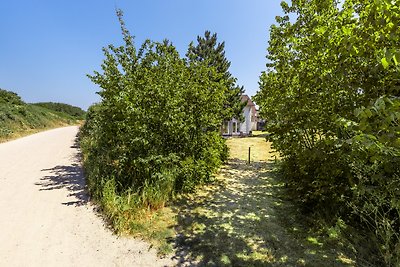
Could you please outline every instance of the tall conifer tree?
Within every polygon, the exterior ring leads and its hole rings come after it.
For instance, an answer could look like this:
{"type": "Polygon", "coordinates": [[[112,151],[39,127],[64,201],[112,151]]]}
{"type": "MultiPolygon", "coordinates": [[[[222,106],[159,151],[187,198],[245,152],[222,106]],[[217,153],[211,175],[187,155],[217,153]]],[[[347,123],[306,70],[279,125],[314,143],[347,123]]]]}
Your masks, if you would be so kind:
{"type": "Polygon", "coordinates": [[[224,119],[231,119],[232,117],[239,118],[245,103],[241,103],[241,97],[244,92],[244,88],[237,85],[236,80],[229,71],[231,63],[225,56],[225,42],[219,43],[217,39],[217,34],[209,31],[205,31],[204,37],[200,36],[197,37],[197,46],[192,41],[190,44],[186,55],[189,61],[208,62],[208,67],[214,67],[215,69],[221,76],[217,82],[220,82],[222,78],[227,87],[226,93],[227,95],[226,99],[224,119]]]}

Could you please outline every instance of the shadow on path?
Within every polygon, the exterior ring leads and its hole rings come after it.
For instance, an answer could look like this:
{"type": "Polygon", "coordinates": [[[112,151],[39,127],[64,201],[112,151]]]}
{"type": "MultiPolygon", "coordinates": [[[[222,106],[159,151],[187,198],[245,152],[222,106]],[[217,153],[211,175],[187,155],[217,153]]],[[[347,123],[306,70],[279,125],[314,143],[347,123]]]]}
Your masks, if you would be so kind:
{"type": "Polygon", "coordinates": [[[66,202],[61,204],[69,206],[73,205],[76,206],[81,206],[87,204],[89,200],[89,197],[86,191],[86,184],[84,176],[82,167],[80,164],[80,160],[81,156],[78,150],[79,145],[76,139],[74,145],[70,147],[77,150],[75,151],[71,159],[71,165],[59,165],[52,168],[40,170],[49,174],[42,177],[36,185],[41,186],[40,191],[44,191],[61,189],[65,188],[69,192],[68,196],[73,198],[73,200],[66,202]]]}

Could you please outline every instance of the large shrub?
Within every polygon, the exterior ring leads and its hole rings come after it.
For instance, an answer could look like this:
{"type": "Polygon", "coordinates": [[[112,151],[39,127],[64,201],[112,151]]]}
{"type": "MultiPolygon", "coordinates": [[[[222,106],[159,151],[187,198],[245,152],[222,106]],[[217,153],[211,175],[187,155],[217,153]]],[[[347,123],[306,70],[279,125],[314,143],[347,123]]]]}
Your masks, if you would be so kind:
{"type": "Polygon", "coordinates": [[[272,25],[268,59],[268,71],[262,74],[260,81],[260,91],[256,98],[264,117],[268,118],[267,128],[274,147],[281,153],[283,160],[282,169],[291,187],[298,197],[310,210],[324,213],[329,219],[346,218],[349,223],[361,221],[376,234],[377,245],[388,265],[400,264],[399,213],[398,191],[399,169],[399,122],[400,70],[399,66],[400,54],[400,32],[398,26],[400,22],[400,1],[362,1],[356,0],[338,1],[326,0],[322,1],[308,0],[304,1],[292,1],[291,5],[281,2],[286,16],[277,18],[277,25],[272,25]],[[350,213],[358,215],[353,218],[350,213]]]}
{"type": "Polygon", "coordinates": [[[110,46],[104,50],[105,58],[102,68],[102,73],[97,72],[89,78],[100,87],[101,103],[90,108],[87,115],[87,120],[81,131],[85,165],[90,193],[106,206],[105,200],[110,194],[118,197],[129,196],[131,207],[146,207],[155,209],[161,207],[176,193],[193,190],[196,185],[209,181],[213,173],[226,157],[226,146],[219,133],[227,87],[223,79],[217,79],[221,74],[204,62],[195,61],[189,62],[181,58],[173,45],[169,41],[160,42],[145,41],[138,51],[134,45],[133,38],[126,29],[120,11],[119,14],[125,45],[118,47],[110,46]]]}
{"type": "Polygon", "coordinates": [[[400,99],[395,97],[389,98],[383,96],[368,106],[356,110],[357,119],[353,121],[341,119],[338,123],[342,126],[341,130],[349,137],[338,139],[337,144],[347,153],[343,156],[351,171],[351,179],[349,184],[352,192],[352,197],[349,203],[355,212],[375,234],[379,244],[378,248],[388,266],[397,266],[400,262],[400,136],[400,99]]]}

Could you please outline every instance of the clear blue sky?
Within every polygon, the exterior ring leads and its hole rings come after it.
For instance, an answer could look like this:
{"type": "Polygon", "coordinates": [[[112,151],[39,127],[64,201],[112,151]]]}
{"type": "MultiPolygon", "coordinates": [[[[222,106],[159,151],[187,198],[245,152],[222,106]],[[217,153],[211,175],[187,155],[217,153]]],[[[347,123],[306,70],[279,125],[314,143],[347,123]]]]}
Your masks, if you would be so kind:
{"type": "Polygon", "coordinates": [[[275,16],[282,14],[279,0],[202,0],[198,1],[184,0],[150,0],[146,1],[124,0],[70,0],[66,1],[34,0],[9,0],[0,2],[0,88],[16,92],[27,102],[51,101],[68,103],[85,108],[100,99],[95,93],[99,89],[85,76],[100,68],[103,58],[102,48],[109,44],[122,45],[119,25],[115,12],[115,7],[121,8],[125,14],[125,21],[132,34],[136,36],[136,44],[140,45],[145,39],[160,41],[166,38],[173,42],[183,57],[189,43],[196,40],[197,35],[203,35],[205,30],[217,33],[219,41],[226,41],[226,57],[231,61],[231,73],[237,78],[240,85],[244,85],[247,94],[254,95],[258,88],[258,81],[261,71],[265,70],[267,44],[269,37],[269,26],[275,22],[275,16]]]}

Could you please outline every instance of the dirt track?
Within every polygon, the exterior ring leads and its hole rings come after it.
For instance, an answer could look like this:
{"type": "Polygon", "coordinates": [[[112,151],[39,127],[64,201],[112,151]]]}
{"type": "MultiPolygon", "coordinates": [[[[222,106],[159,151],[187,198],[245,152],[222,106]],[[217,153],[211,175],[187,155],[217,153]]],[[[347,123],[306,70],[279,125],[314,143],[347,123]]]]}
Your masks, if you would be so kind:
{"type": "Polygon", "coordinates": [[[158,259],[154,250],[149,250],[149,245],[141,241],[125,238],[119,238],[112,234],[104,225],[102,219],[97,216],[93,210],[84,191],[84,180],[78,157],[78,150],[75,144],[75,137],[78,131],[78,127],[67,127],[44,132],[6,143],[0,145],[0,266],[162,266],[174,264],[170,259],[158,259]]]}

